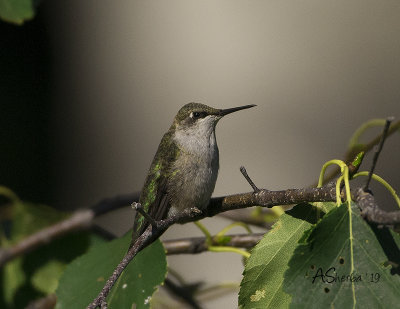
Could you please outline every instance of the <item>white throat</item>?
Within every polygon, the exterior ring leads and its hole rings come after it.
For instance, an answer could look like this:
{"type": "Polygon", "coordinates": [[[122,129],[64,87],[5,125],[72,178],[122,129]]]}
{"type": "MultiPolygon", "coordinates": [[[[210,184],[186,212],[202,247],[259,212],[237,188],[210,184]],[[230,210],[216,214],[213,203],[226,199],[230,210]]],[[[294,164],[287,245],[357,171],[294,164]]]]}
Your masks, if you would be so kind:
{"type": "Polygon", "coordinates": [[[191,127],[187,128],[178,128],[175,132],[174,139],[181,149],[191,154],[196,155],[207,157],[210,155],[212,156],[214,155],[214,151],[217,146],[215,134],[215,120],[211,118],[213,116],[209,116],[205,118],[200,120],[196,124],[191,127]]]}

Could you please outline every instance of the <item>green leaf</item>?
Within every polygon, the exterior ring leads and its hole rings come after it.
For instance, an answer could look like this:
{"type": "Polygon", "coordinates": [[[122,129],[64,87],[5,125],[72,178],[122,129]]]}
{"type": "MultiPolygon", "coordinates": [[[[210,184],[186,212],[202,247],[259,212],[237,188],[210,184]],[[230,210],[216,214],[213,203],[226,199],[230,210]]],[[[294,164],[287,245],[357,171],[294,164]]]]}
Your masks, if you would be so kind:
{"type": "Polygon", "coordinates": [[[42,292],[46,294],[54,293],[57,287],[59,278],[60,278],[65,268],[65,264],[60,261],[56,260],[52,260],[37,269],[32,277],[32,284],[37,290],[42,292]]]}
{"type": "MultiPolygon", "coordinates": [[[[80,232],[67,235],[37,249],[6,264],[0,271],[0,308],[23,308],[33,299],[45,296],[46,294],[54,292],[62,272],[68,263],[77,256],[83,254],[87,249],[91,243],[90,234],[87,232],[80,232]]],[[[20,202],[7,205],[9,214],[8,220],[3,220],[3,230],[0,239],[0,243],[1,247],[7,247],[12,245],[41,229],[66,218],[69,214],[58,211],[55,209],[47,206],[20,202]]]]}
{"type": "Polygon", "coordinates": [[[301,204],[296,206],[291,210],[282,215],[279,220],[253,250],[251,255],[246,264],[239,294],[239,303],[242,308],[274,308],[287,307],[290,302],[290,296],[283,291],[282,286],[284,278],[284,273],[288,267],[288,263],[298,243],[304,232],[310,228],[317,220],[317,209],[309,204],[301,204]]]}
{"type": "Polygon", "coordinates": [[[27,280],[25,275],[22,269],[22,259],[15,259],[4,266],[0,271],[2,279],[0,282],[1,293],[0,302],[2,308],[12,308],[16,307],[13,300],[17,298],[17,291],[23,287],[27,280]]]}
{"type": "MultiPolygon", "coordinates": [[[[123,237],[94,247],[86,254],[78,258],[69,265],[65,271],[61,279],[56,293],[58,301],[57,301],[56,309],[72,308],[85,308],[99,293],[107,280],[126,252],[130,241],[131,236],[129,232],[123,237]]],[[[132,308],[133,304],[137,304],[135,308],[148,308],[151,297],[154,292],[157,288],[164,280],[167,272],[165,251],[160,241],[158,240],[151,245],[140,252],[131,262],[125,270],[113,288],[107,300],[109,308],[132,308]]]]}
{"type": "Polygon", "coordinates": [[[32,0],[0,0],[0,18],[6,21],[20,25],[24,23],[23,22],[33,18],[34,14],[34,6],[32,0]]]}
{"type": "Polygon", "coordinates": [[[351,215],[347,204],[343,204],[324,217],[315,227],[304,242],[297,247],[291,260],[283,283],[284,291],[292,295],[291,308],[398,308],[400,291],[399,260],[400,252],[398,247],[400,243],[400,238],[398,234],[390,232],[386,229],[371,228],[362,218],[356,205],[352,204],[351,215]],[[398,265],[393,269],[391,265],[398,265]]]}

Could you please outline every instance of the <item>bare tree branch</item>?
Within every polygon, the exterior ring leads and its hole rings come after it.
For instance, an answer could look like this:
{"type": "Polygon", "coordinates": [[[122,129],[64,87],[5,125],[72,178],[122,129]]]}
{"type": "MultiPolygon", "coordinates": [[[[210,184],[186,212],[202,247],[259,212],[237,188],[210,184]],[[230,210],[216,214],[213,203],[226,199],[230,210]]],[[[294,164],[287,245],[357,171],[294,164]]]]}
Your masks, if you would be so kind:
{"type": "Polygon", "coordinates": [[[69,218],[51,226],[43,229],[36,233],[24,239],[12,247],[0,250],[0,268],[9,261],[23,254],[25,254],[35,249],[40,246],[44,245],[61,236],[73,231],[81,229],[89,228],[94,217],[94,212],[90,209],[82,210],[77,211],[69,218]]]}
{"type": "Polygon", "coordinates": [[[365,192],[362,188],[358,188],[355,193],[355,200],[357,204],[361,210],[361,214],[368,222],[383,226],[392,227],[399,227],[400,223],[400,211],[387,212],[379,208],[374,199],[373,195],[368,192],[365,192]]]}
{"type": "Polygon", "coordinates": [[[267,213],[266,211],[270,211],[270,213],[272,213],[270,209],[267,208],[265,212],[263,212],[261,216],[254,216],[252,213],[252,209],[246,209],[239,209],[232,211],[222,213],[217,216],[220,217],[228,219],[235,222],[241,222],[252,225],[267,229],[269,229],[273,223],[268,222],[264,219],[264,215],[268,214],[267,213]]]}
{"type": "MultiPolygon", "coordinates": [[[[36,233],[28,237],[12,247],[0,250],[0,268],[9,261],[23,254],[25,254],[66,234],[74,231],[91,228],[94,218],[100,215],[123,206],[129,205],[133,200],[137,200],[139,195],[136,193],[104,199],[89,209],[83,210],[79,210],[72,214],[70,218],[43,229],[36,233]]],[[[255,194],[251,193],[241,194],[217,198],[212,199],[209,207],[210,211],[206,211],[204,216],[213,216],[221,212],[258,205],[269,207],[285,204],[293,204],[298,202],[313,201],[331,201],[334,194],[334,190],[328,193],[320,188],[308,188],[306,189],[291,189],[284,191],[276,191],[260,190],[255,194]]]]}
{"type": "MultiPolygon", "coordinates": [[[[203,252],[208,250],[208,246],[205,237],[194,237],[190,238],[185,238],[179,239],[162,241],[167,255],[182,254],[195,254],[203,252]]],[[[247,234],[225,235],[231,239],[223,245],[219,245],[218,241],[213,240],[212,245],[225,246],[244,248],[248,249],[254,247],[263,237],[264,233],[255,233],[253,234],[247,234]]]]}
{"type": "Polygon", "coordinates": [[[235,209],[257,206],[272,207],[278,205],[304,203],[302,202],[335,201],[335,186],[330,183],[323,187],[319,188],[291,189],[280,191],[271,191],[263,189],[253,192],[211,199],[211,200],[206,210],[201,211],[196,208],[190,208],[174,216],[156,222],[157,228],[150,225],[136,241],[122,260],[106,283],[101,292],[87,308],[92,309],[96,308],[104,304],[106,298],[114,284],[128,264],[136,255],[141,250],[150,244],[158,238],[172,225],[176,223],[183,223],[196,221],[207,217],[211,217],[223,212],[235,209]]]}
{"type": "Polygon", "coordinates": [[[138,193],[121,195],[111,198],[104,199],[99,202],[90,208],[76,211],[67,219],[45,228],[30,236],[24,239],[15,245],[11,247],[3,249],[0,249],[0,268],[9,261],[23,254],[25,254],[62,236],[68,233],[79,230],[88,229],[92,226],[94,218],[105,213],[130,204],[133,200],[138,199],[139,195],[138,193]]]}
{"type": "MultiPolygon", "coordinates": [[[[196,208],[190,208],[172,217],[156,222],[158,228],[153,228],[150,224],[143,234],[139,237],[112,274],[99,294],[86,309],[94,309],[104,303],[109,292],[121,273],[138,252],[150,244],[158,238],[172,225],[176,223],[183,223],[196,221],[207,217],[211,217],[223,212],[235,209],[257,206],[272,207],[277,205],[294,204],[299,204],[305,202],[324,202],[336,200],[334,183],[330,183],[320,188],[290,189],[282,191],[271,191],[262,189],[256,192],[246,193],[211,199],[211,200],[206,210],[201,211],[196,208]]],[[[358,189],[353,197],[358,201],[362,200],[356,195],[361,193],[358,189]]]]}
{"type": "Polygon", "coordinates": [[[336,197],[335,188],[334,184],[331,183],[323,187],[319,188],[290,189],[278,191],[273,191],[262,189],[255,193],[254,192],[232,195],[224,197],[214,198],[211,199],[210,203],[204,213],[203,217],[210,217],[223,212],[235,209],[246,208],[254,206],[272,207],[279,205],[284,205],[297,204],[305,202],[320,202],[335,201],[336,197]]]}

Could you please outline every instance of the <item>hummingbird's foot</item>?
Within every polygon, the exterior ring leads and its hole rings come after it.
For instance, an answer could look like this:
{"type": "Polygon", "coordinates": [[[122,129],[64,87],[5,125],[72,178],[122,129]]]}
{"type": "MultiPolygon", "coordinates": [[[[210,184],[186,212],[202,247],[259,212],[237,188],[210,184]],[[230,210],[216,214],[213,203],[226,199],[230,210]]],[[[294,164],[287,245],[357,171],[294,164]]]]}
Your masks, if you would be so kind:
{"type": "Polygon", "coordinates": [[[158,228],[158,224],[157,223],[149,214],[145,212],[141,203],[133,202],[131,205],[131,207],[141,214],[155,229],[158,228]]]}
{"type": "Polygon", "coordinates": [[[258,193],[260,190],[254,183],[249,176],[244,166],[242,166],[241,165],[240,170],[242,174],[248,182],[252,188],[254,192],[254,193],[258,193]]]}
{"type": "Polygon", "coordinates": [[[188,215],[192,217],[194,217],[198,215],[202,214],[202,212],[199,208],[195,207],[190,207],[192,208],[187,209],[188,215]]]}

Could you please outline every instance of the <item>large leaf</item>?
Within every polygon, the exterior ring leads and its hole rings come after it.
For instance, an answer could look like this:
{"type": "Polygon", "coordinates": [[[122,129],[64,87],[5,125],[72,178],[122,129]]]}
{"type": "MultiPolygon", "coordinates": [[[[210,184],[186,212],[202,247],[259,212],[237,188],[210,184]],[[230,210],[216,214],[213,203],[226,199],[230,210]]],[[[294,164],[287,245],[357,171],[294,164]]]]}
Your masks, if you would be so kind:
{"type": "Polygon", "coordinates": [[[290,296],[283,291],[282,286],[284,278],[284,273],[288,267],[288,263],[303,233],[307,230],[316,222],[317,214],[316,208],[308,204],[300,204],[281,216],[279,220],[253,250],[251,255],[246,264],[241,285],[239,296],[239,304],[244,308],[276,308],[290,303],[290,296]]]}
{"type": "Polygon", "coordinates": [[[6,21],[18,24],[22,24],[25,21],[31,19],[34,15],[34,8],[33,0],[0,0],[0,18],[6,21]]]}
{"type": "Polygon", "coordinates": [[[283,284],[285,292],[292,295],[292,302],[291,307],[296,308],[393,308],[398,307],[400,298],[400,278],[399,273],[400,253],[399,249],[400,239],[399,234],[391,233],[386,229],[371,228],[362,218],[357,207],[353,204],[350,216],[348,204],[343,204],[325,216],[316,226],[305,241],[297,247],[291,260],[283,284]],[[397,265],[397,269],[391,267],[390,265],[397,265]]]}
{"type": "MultiPolygon", "coordinates": [[[[88,253],[78,258],[68,266],[61,279],[57,291],[57,309],[72,308],[85,308],[96,297],[115,268],[126,252],[130,241],[131,235],[129,233],[123,237],[104,244],[93,247],[88,253]]],[[[132,261],[125,270],[113,288],[108,298],[108,302],[109,308],[132,308],[133,304],[138,308],[147,308],[152,295],[159,285],[163,283],[167,272],[165,251],[160,241],[158,240],[151,245],[140,252],[132,261]]]]}

